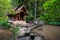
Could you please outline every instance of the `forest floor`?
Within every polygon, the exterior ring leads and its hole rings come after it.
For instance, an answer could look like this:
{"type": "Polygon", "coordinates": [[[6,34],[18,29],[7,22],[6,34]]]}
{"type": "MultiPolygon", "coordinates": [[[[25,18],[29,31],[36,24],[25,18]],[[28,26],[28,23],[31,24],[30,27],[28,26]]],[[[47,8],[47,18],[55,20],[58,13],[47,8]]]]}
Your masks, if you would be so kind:
{"type": "Polygon", "coordinates": [[[13,36],[12,32],[8,30],[1,30],[0,28],[0,40],[11,40],[13,36]]]}
{"type": "MultiPolygon", "coordinates": [[[[33,32],[35,32],[45,37],[46,38],[47,38],[51,40],[60,40],[60,27],[58,26],[47,25],[43,25],[42,28],[42,30],[38,30],[38,29],[33,30],[33,32]]],[[[0,30],[0,40],[10,40],[10,39],[12,36],[12,32],[7,30],[0,30]]]]}
{"type": "Polygon", "coordinates": [[[41,35],[50,40],[60,40],[60,26],[56,26],[48,25],[43,25],[42,28],[42,30],[38,30],[38,29],[33,30],[33,32],[34,32],[41,35]]]}

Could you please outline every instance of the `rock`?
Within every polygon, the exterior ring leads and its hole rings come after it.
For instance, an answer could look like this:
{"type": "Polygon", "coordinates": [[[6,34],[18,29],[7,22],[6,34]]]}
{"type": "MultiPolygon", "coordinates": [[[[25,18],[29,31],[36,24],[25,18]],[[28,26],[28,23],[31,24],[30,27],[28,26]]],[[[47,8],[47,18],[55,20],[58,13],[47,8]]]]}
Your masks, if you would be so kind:
{"type": "Polygon", "coordinates": [[[43,38],[38,36],[37,37],[36,36],[34,40],[43,40],[43,38]]]}
{"type": "Polygon", "coordinates": [[[26,32],[27,28],[25,27],[20,27],[18,32],[18,36],[24,36],[26,32]]]}

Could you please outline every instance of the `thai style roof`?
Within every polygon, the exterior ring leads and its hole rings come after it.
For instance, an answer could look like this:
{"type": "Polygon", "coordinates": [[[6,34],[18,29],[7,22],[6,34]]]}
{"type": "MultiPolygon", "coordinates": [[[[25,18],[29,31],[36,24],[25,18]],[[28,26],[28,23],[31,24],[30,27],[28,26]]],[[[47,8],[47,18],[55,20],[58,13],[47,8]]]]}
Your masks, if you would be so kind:
{"type": "MultiPolygon", "coordinates": [[[[23,12],[27,15],[28,15],[28,11],[24,5],[20,6],[21,5],[18,6],[12,10],[16,13],[15,14],[23,12]]],[[[8,13],[8,15],[13,15],[13,13],[8,13]]]]}
{"type": "Polygon", "coordinates": [[[28,11],[24,5],[20,6],[20,4],[18,7],[13,10],[17,12],[15,13],[26,12],[24,13],[28,14],[28,11]]]}

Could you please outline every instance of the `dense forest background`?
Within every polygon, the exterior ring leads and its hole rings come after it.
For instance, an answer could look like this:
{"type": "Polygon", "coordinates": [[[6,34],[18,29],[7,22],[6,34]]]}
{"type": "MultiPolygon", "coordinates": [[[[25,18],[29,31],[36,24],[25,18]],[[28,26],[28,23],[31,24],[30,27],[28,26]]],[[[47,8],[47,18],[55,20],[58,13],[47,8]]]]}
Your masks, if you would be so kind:
{"type": "Polygon", "coordinates": [[[60,25],[60,0],[36,0],[36,3],[35,2],[35,0],[0,0],[0,24],[8,20],[7,14],[8,12],[13,14],[16,13],[12,10],[19,5],[25,5],[29,12],[29,16],[26,17],[26,19],[27,21],[34,20],[35,14],[35,10],[34,12],[35,8],[34,10],[35,6],[35,4],[36,4],[36,19],[44,20],[46,24],[60,25]]]}

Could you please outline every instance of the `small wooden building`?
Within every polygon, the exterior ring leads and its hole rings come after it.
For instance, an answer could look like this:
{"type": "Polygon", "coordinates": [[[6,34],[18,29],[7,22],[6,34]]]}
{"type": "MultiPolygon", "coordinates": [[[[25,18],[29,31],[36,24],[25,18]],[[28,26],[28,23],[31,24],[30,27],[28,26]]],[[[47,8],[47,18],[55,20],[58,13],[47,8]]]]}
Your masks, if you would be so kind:
{"type": "Polygon", "coordinates": [[[11,14],[8,14],[8,16],[9,20],[14,21],[20,21],[20,20],[24,21],[24,16],[28,15],[28,11],[24,5],[20,6],[20,5],[14,9],[14,11],[17,13],[15,15],[11,14]]]}

